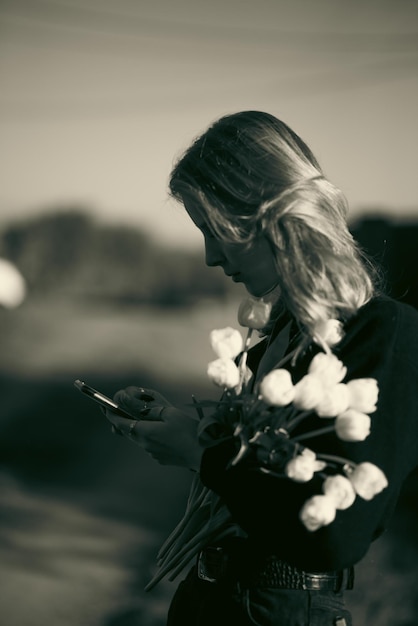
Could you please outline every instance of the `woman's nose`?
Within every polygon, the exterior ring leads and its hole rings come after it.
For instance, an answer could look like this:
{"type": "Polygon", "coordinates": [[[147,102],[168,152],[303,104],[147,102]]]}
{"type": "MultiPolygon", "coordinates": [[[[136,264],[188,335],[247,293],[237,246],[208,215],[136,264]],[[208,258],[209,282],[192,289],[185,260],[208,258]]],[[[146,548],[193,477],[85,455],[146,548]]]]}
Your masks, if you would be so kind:
{"type": "Polygon", "coordinates": [[[222,249],[222,247],[215,237],[210,237],[205,240],[205,259],[206,265],[211,266],[217,266],[222,265],[225,259],[222,249]]]}

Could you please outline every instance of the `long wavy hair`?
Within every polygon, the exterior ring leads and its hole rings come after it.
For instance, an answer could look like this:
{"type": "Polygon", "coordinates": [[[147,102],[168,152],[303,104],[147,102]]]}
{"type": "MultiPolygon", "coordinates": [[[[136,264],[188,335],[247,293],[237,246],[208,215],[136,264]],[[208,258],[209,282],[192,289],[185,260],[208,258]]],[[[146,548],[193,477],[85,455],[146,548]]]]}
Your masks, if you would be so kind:
{"type": "Polygon", "coordinates": [[[198,203],[215,235],[225,241],[250,246],[256,237],[265,236],[270,243],[275,258],[281,303],[294,317],[307,335],[312,337],[317,323],[332,318],[347,320],[374,295],[378,276],[372,264],[353,239],[347,224],[347,203],[343,193],[326,178],[314,155],[301,138],[284,123],[270,114],[256,111],[245,111],[222,117],[192,143],[176,164],[170,176],[169,188],[172,196],[182,203],[186,198],[198,203]]]}

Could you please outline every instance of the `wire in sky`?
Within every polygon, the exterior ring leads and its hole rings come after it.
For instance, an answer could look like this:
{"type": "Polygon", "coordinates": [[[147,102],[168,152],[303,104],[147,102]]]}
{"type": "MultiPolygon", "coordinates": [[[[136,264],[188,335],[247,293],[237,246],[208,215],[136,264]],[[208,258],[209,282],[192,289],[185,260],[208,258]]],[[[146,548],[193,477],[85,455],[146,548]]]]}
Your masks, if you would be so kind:
{"type": "Polygon", "coordinates": [[[216,42],[222,40],[228,43],[236,42],[248,45],[273,45],[277,47],[285,46],[346,51],[381,51],[402,52],[418,49],[418,32],[393,32],[389,33],[367,32],[346,32],[290,30],[286,29],[226,24],[221,20],[217,24],[181,21],[172,17],[148,16],[138,13],[128,13],[112,10],[101,9],[47,0],[1,0],[0,12],[6,20],[25,23],[33,28],[46,27],[70,30],[89,35],[121,36],[133,40],[143,37],[176,38],[193,42],[204,40],[216,42]]]}
{"type": "MultiPolygon", "coordinates": [[[[222,88],[224,98],[241,95],[246,98],[248,89],[262,97],[280,95],[281,100],[351,91],[367,86],[413,78],[417,77],[418,55],[402,60],[395,58],[381,62],[357,64],[324,71],[296,74],[286,77],[281,77],[279,81],[266,83],[265,79],[238,84],[231,84],[229,89],[222,88]]],[[[103,98],[67,97],[53,101],[49,98],[0,99],[0,114],[4,120],[36,121],[41,120],[58,121],[64,119],[96,119],[110,117],[142,116],[147,111],[167,110],[167,99],[153,94],[151,89],[140,95],[134,94],[120,98],[103,98]]],[[[196,83],[192,91],[185,94],[183,89],[175,91],[170,87],[167,92],[172,110],[196,107],[209,102],[214,93],[218,93],[214,85],[206,82],[196,83]]]]}

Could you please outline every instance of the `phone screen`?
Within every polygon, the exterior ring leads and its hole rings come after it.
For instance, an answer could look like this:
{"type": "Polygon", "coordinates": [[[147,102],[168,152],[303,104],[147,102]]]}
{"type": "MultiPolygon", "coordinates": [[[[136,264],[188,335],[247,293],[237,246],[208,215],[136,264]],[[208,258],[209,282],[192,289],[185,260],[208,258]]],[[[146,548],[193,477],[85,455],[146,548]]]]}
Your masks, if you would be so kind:
{"type": "Polygon", "coordinates": [[[107,408],[120,415],[129,419],[135,419],[134,417],[125,411],[116,403],[111,399],[105,395],[78,379],[74,381],[74,385],[77,389],[90,398],[101,405],[107,408]]]}

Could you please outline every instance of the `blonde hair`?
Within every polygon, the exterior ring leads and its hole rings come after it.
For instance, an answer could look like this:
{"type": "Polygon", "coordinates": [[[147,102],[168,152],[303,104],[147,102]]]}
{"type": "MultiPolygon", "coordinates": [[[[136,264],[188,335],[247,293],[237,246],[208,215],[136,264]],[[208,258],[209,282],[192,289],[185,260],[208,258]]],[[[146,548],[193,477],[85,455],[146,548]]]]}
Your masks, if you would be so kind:
{"type": "Polygon", "coordinates": [[[170,178],[170,192],[179,202],[187,198],[199,204],[216,236],[225,241],[250,245],[257,236],[264,235],[270,243],[276,262],[282,304],[295,318],[307,334],[312,337],[316,323],[332,318],[347,320],[374,295],[374,267],[355,242],[347,226],[347,202],[342,192],[326,179],[310,148],[286,124],[269,114],[256,111],[246,111],[222,117],[195,141],[175,165],[170,178]]]}

